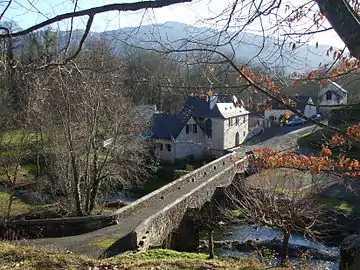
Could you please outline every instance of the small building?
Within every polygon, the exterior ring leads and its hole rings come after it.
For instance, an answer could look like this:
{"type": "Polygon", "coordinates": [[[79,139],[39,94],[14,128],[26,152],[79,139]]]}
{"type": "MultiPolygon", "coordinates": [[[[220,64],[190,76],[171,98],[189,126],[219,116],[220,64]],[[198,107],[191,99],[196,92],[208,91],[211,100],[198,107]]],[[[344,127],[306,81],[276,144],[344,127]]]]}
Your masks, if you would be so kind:
{"type": "MultiPolygon", "coordinates": [[[[271,101],[266,104],[271,106],[271,108],[267,109],[265,109],[264,114],[265,126],[268,127],[279,124],[285,114],[285,113],[289,112],[290,114],[294,114],[294,113],[285,108],[283,105],[275,101],[271,101]]],[[[301,96],[297,95],[290,98],[294,100],[295,107],[296,111],[300,112],[305,115],[305,116],[310,117],[316,114],[317,112],[316,106],[311,96],[301,96]]]]}
{"type": "Polygon", "coordinates": [[[248,112],[237,100],[235,96],[211,94],[212,95],[197,95],[189,96],[181,112],[176,115],[159,114],[154,116],[154,124],[152,129],[155,155],[160,159],[172,162],[176,160],[191,157],[198,159],[203,156],[211,154],[217,151],[223,151],[240,145],[246,139],[248,132],[248,112]]]}
{"type": "Polygon", "coordinates": [[[347,100],[348,92],[338,84],[335,82],[329,80],[329,81],[326,86],[319,91],[318,96],[319,112],[325,116],[330,112],[332,108],[330,107],[320,107],[323,106],[341,105],[345,105],[347,104],[347,100]]]}

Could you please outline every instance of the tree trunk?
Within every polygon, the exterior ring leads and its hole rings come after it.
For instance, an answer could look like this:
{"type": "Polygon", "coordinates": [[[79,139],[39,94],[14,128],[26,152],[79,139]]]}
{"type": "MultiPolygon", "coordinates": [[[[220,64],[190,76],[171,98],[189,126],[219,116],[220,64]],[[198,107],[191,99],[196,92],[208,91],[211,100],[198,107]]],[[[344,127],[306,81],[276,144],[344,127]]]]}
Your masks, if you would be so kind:
{"type": "Polygon", "coordinates": [[[14,199],[14,190],[13,187],[9,195],[8,208],[7,206],[6,220],[9,220],[11,215],[12,206],[14,199]]]}
{"type": "Polygon", "coordinates": [[[87,209],[87,213],[89,216],[93,210],[95,205],[95,201],[97,197],[102,178],[99,174],[98,167],[98,151],[94,146],[93,159],[92,174],[89,192],[87,195],[89,199],[87,209]]]}
{"type": "Polygon", "coordinates": [[[286,266],[287,263],[288,247],[290,236],[290,232],[288,231],[284,231],[283,240],[283,244],[282,248],[281,257],[280,265],[282,266],[286,266]]]}
{"type": "Polygon", "coordinates": [[[360,59],[360,28],[359,17],[349,4],[344,0],[316,0],[322,14],[324,14],[327,19],[333,28],[348,48],[352,56],[357,57],[355,58],[360,59]]]}
{"type": "Polygon", "coordinates": [[[213,236],[214,232],[211,228],[208,232],[208,234],[209,240],[208,238],[209,244],[209,259],[213,259],[214,257],[214,245],[213,236]]]}

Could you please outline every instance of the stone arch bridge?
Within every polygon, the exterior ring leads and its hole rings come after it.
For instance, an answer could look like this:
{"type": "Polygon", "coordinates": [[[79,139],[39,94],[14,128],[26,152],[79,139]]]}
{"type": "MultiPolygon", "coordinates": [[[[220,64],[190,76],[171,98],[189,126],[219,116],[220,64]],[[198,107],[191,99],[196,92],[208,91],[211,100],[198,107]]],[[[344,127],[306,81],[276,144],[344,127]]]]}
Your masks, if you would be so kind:
{"type": "MultiPolygon", "coordinates": [[[[151,247],[161,247],[174,231],[181,241],[177,243],[177,249],[192,250],[197,247],[198,239],[197,231],[191,230],[195,227],[186,222],[188,210],[199,209],[207,202],[211,200],[216,190],[230,185],[237,174],[245,173],[248,161],[246,157],[238,158],[236,152],[232,152],[221,157],[143,197],[111,214],[99,216],[76,218],[43,220],[46,224],[54,227],[72,224],[75,228],[77,223],[101,223],[105,220],[112,220],[112,225],[81,234],[71,236],[30,239],[13,241],[17,244],[25,244],[39,246],[54,250],[67,251],[99,258],[112,256],[130,250],[145,250],[151,247]]],[[[18,221],[17,225],[38,226],[41,221],[34,220],[32,221],[18,221]]]]}
{"type": "MultiPolygon", "coordinates": [[[[191,230],[191,223],[186,222],[187,213],[192,209],[199,209],[214,196],[215,191],[230,185],[236,176],[245,173],[248,169],[248,160],[243,152],[253,149],[253,146],[244,146],[242,151],[237,150],[225,155],[149,194],[109,215],[93,216],[89,217],[41,220],[21,221],[14,222],[13,226],[24,228],[41,228],[44,237],[47,231],[59,230],[58,236],[65,236],[63,237],[41,238],[15,241],[15,243],[33,245],[60,250],[71,251],[75,253],[84,254],[97,258],[111,256],[129,250],[145,250],[149,248],[162,246],[168,240],[168,236],[175,232],[179,239],[184,241],[179,241],[181,249],[190,249],[196,246],[196,232],[191,230]],[[63,229],[58,229],[66,227],[72,233],[62,234],[63,229]],[[81,230],[77,230],[80,226],[81,230]]],[[[270,147],[279,149],[286,149],[295,145],[298,137],[314,129],[313,125],[278,136],[274,137],[256,145],[256,147],[270,147]]]]}

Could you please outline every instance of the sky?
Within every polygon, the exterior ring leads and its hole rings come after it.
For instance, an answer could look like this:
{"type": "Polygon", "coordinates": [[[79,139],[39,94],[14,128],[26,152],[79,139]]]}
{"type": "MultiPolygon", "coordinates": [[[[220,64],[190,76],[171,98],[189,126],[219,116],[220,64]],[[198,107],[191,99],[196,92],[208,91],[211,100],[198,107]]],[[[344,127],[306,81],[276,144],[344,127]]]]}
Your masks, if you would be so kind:
{"type": "MultiPolygon", "coordinates": [[[[110,12],[102,14],[96,16],[91,30],[97,32],[117,29],[125,27],[134,27],[143,24],[150,24],[163,23],[171,21],[175,21],[188,24],[195,26],[209,26],[206,20],[219,14],[234,1],[231,0],[195,0],[189,3],[178,4],[158,9],[134,12],[110,12]]],[[[57,15],[71,11],[74,6],[74,0],[14,0],[3,18],[6,20],[13,20],[23,29],[57,15]]],[[[315,36],[309,43],[329,44],[338,48],[343,48],[344,44],[334,31],[328,31],[315,36]]],[[[117,3],[136,2],[133,0],[78,0],[78,9],[85,9],[105,4],[117,3]]],[[[75,21],[74,25],[76,29],[84,29],[86,22],[86,16],[75,21]]],[[[53,28],[63,30],[67,29],[71,22],[68,20],[57,24],[52,25],[53,28]]],[[[260,21],[257,21],[246,30],[256,32],[260,27],[260,21]]],[[[266,19],[262,23],[268,26],[272,26],[275,22],[270,19],[266,19]]],[[[287,0],[291,6],[294,3],[299,4],[304,0],[287,0]]],[[[3,10],[6,1],[0,1],[0,10],[3,10]]],[[[215,22],[212,19],[211,23],[215,22]]]]}

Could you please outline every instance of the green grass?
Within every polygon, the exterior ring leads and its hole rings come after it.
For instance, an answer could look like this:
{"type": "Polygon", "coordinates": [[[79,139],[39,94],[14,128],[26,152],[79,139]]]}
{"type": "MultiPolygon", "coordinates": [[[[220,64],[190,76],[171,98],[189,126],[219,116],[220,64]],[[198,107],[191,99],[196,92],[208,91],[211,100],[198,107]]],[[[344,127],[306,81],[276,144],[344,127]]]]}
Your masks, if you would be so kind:
{"type": "Polygon", "coordinates": [[[229,212],[231,216],[237,218],[241,219],[246,217],[246,212],[242,211],[244,210],[237,209],[235,210],[230,210],[229,212]]]}
{"type": "Polygon", "coordinates": [[[110,239],[106,239],[90,242],[90,246],[92,246],[100,248],[106,249],[113,245],[117,240],[118,239],[114,239],[112,238],[110,239]]]}
{"type": "Polygon", "coordinates": [[[36,168],[36,164],[27,164],[23,165],[18,165],[20,166],[13,165],[8,168],[11,179],[9,182],[9,180],[5,170],[3,170],[5,169],[0,167],[0,183],[3,183],[7,185],[13,185],[17,188],[36,183],[35,182],[36,168]],[[13,179],[16,174],[16,180],[13,179]]]}
{"type": "Polygon", "coordinates": [[[320,202],[325,205],[330,209],[335,210],[345,215],[349,215],[348,216],[360,213],[358,209],[353,205],[349,204],[348,202],[331,197],[322,197],[321,199],[320,197],[320,202]]]}
{"type": "Polygon", "coordinates": [[[175,270],[186,269],[201,270],[224,269],[245,270],[268,269],[265,266],[251,259],[239,258],[240,259],[222,258],[208,260],[206,254],[180,252],[163,249],[156,249],[138,253],[129,253],[103,260],[98,260],[70,253],[63,253],[37,248],[22,246],[15,246],[6,242],[0,242],[0,269],[25,269],[29,270],[48,269],[66,269],[70,270],[81,269],[117,269],[140,270],[158,269],[165,270],[175,270]]]}
{"type": "Polygon", "coordinates": [[[196,253],[180,252],[172,250],[166,249],[151,249],[146,252],[134,253],[130,253],[118,256],[119,259],[123,259],[136,261],[143,260],[206,260],[208,256],[207,254],[203,253],[196,253]]]}
{"type": "MultiPolygon", "coordinates": [[[[29,204],[17,197],[15,197],[12,203],[11,212],[11,217],[12,217],[29,213],[37,212],[42,211],[51,207],[51,205],[45,204],[29,204]]],[[[10,193],[1,192],[0,195],[0,218],[2,218],[6,217],[10,197],[10,193]]]]}
{"type": "Polygon", "coordinates": [[[39,133],[21,130],[14,130],[12,131],[8,131],[1,134],[1,138],[4,145],[9,146],[26,147],[34,143],[39,140],[40,140],[40,135],[39,133]]]}

